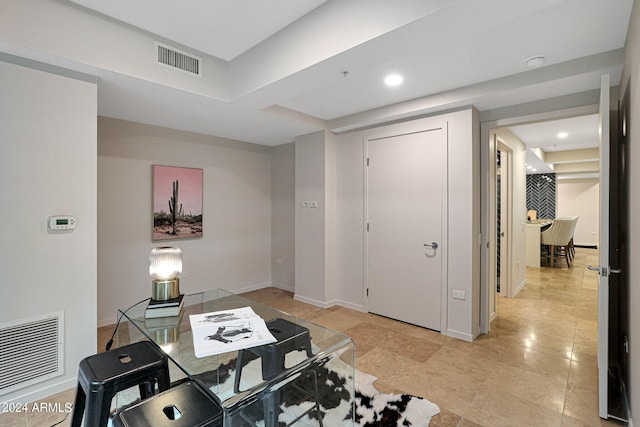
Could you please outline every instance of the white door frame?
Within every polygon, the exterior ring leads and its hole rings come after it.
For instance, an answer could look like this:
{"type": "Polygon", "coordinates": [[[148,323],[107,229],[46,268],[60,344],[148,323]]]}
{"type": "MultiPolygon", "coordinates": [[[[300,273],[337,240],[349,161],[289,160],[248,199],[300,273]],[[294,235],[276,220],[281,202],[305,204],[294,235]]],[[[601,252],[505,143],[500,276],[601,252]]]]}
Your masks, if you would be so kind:
{"type": "Polygon", "coordinates": [[[609,216],[610,204],[609,200],[610,148],[610,94],[611,90],[609,74],[604,74],[601,79],[600,110],[599,118],[600,162],[599,197],[599,233],[598,246],[599,250],[598,313],[598,379],[599,401],[599,416],[604,419],[608,419],[608,397],[609,337],[609,281],[608,277],[610,269],[609,260],[610,241],[609,236],[609,216]]]}
{"type": "Polygon", "coordinates": [[[494,140],[491,136],[492,129],[503,127],[567,118],[598,113],[598,103],[584,106],[496,120],[481,122],[481,210],[482,214],[481,221],[482,247],[481,254],[480,321],[480,333],[486,333],[490,332],[491,313],[490,308],[490,300],[492,293],[495,294],[495,284],[492,289],[490,276],[495,270],[495,258],[491,266],[491,255],[492,249],[490,243],[496,232],[495,227],[495,164],[496,148],[494,140]],[[494,189],[492,194],[491,185],[494,189]]]}
{"type": "MultiPolygon", "coordinates": [[[[513,297],[513,270],[512,266],[513,250],[513,186],[513,151],[501,141],[500,137],[496,135],[497,148],[496,152],[500,150],[503,154],[501,161],[501,168],[503,172],[501,175],[501,187],[506,189],[506,193],[501,195],[501,201],[504,200],[503,206],[507,205],[503,215],[504,223],[501,227],[501,230],[505,230],[505,239],[503,239],[504,251],[501,245],[501,255],[500,259],[501,263],[501,277],[505,277],[505,281],[501,280],[501,287],[500,294],[507,297],[513,297]]],[[[497,288],[496,276],[494,272],[491,276],[493,283],[493,289],[497,288]]],[[[496,223],[498,217],[495,217],[494,224],[496,223]]]]}
{"type": "MultiPolygon", "coordinates": [[[[363,276],[364,280],[363,299],[363,309],[368,312],[369,306],[367,295],[367,290],[369,286],[368,237],[367,233],[369,192],[368,183],[368,169],[366,165],[368,157],[368,140],[391,137],[412,133],[420,133],[433,129],[442,128],[447,132],[445,147],[443,154],[442,182],[446,190],[448,186],[448,165],[449,123],[445,120],[435,118],[422,120],[409,124],[405,123],[401,127],[391,126],[378,129],[364,136],[362,142],[364,169],[364,179],[363,244],[363,276]]],[[[442,221],[441,225],[443,232],[439,250],[441,250],[441,308],[440,312],[441,322],[441,334],[446,335],[448,328],[448,191],[442,191],[442,221]]]]}

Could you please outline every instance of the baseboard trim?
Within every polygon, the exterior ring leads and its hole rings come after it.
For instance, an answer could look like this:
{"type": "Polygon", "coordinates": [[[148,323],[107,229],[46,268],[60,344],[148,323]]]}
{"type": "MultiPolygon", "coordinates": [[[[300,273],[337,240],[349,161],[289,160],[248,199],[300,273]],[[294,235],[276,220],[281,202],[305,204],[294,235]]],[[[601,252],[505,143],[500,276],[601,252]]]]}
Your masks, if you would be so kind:
{"type": "Polygon", "coordinates": [[[115,317],[113,318],[103,319],[98,321],[97,324],[98,328],[108,326],[115,325],[116,322],[116,318],[115,317]]]}
{"type": "Polygon", "coordinates": [[[527,282],[527,281],[525,278],[515,289],[513,293],[512,297],[516,297],[521,290],[526,286],[527,282]]]}
{"type": "Polygon", "coordinates": [[[326,302],[324,302],[310,298],[302,296],[298,294],[294,294],[294,300],[295,300],[313,305],[322,308],[330,308],[333,304],[326,302]]]}
{"type": "Polygon", "coordinates": [[[272,285],[271,283],[263,282],[265,283],[260,283],[233,289],[226,289],[226,290],[235,294],[239,294],[253,291],[269,287],[273,286],[272,285]]]}
{"type": "Polygon", "coordinates": [[[270,286],[281,290],[293,293],[295,293],[295,287],[292,285],[284,285],[276,283],[272,283],[270,286]]]}
{"type": "Polygon", "coordinates": [[[363,306],[362,304],[357,304],[337,299],[338,300],[333,300],[335,301],[335,305],[338,305],[342,307],[352,309],[357,311],[364,312],[366,311],[363,306]]]}
{"type": "Polygon", "coordinates": [[[314,299],[302,296],[298,294],[294,294],[294,299],[298,301],[310,304],[324,309],[332,307],[336,305],[355,310],[363,312],[364,310],[363,306],[338,299],[334,299],[326,302],[324,302],[314,299]]]}
{"type": "MultiPolygon", "coordinates": [[[[294,291],[293,287],[289,287],[284,285],[275,284],[266,282],[262,283],[259,283],[234,289],[225,289],[231,292],[237,294],[245,293],[269,287],[275,287],[283,290],[292,292],[294,291]]],[[[110,318],[102,319],[97,321],[97,326],[100,327],[115,325],[117,320],[114,316],[110,318]]]]}
{"type": "MultiPolygon", "coordinates": [[[[277,283],[260,283],[233,289],[227,289],[231,292],[239,294],[253,291],[270,287],[272,287],[289,292],[294,293],[294,299],[306,303],[323,308],[329,308],[336,305],[362,312],[365,312],[363,305],[353,303],[339,299],[335,299],[325,302],[302,296],[295,294],[295,287],[291,285],[285,285],[277,283]]],[[[117,320],[115,317],[108,318],[99,320],[97,326],[100,327],[110,326],[115,324],[117,320]]]]}
{"type": "Polygon", "coordinates": [[[455,338],[470,342],[473,342],[479,335],[479,331],[473,334],[464,333],[462,332],[450,329],[447,329],[447,331],[446,335],[455,338]]]}

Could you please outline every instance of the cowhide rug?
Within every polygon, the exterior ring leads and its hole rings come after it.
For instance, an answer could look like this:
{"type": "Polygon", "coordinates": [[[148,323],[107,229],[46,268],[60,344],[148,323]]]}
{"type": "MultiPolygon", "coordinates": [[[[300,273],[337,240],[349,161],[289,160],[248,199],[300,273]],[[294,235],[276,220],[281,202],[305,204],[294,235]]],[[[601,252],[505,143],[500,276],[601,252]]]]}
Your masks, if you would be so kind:
{"type": "MultiPolygon", "coordinates": [[[[353,371],[350,366],[338,357],[320,360],[313,368],[317,376],[318,391],[324,427],[352,426],[352,418],[356,426],[365,427],[394,427],[399,426],[424,427],[429,425],[431,417],[438,414],[440,410],[436,405],[423,398],[404,394],[387,394],[379,392],[373,385],[376,377],[356,370],[354,385],[353,371]],[[350,404],[352,389],[355,389],[355,415],[350,404]]],[[[305,376],[281,387],[281,402],[278,419],[280,426],[286,425],[313,406],[314,398],[302,392],[298,388],[310,391],[314,390],[312,376],[305,376]]],[[[204,375],[215,375],[219,380],[221,385],[216,392],[223,400],[232,396],[236,369],[236,360],[232,360],[215,371],[204,375]]],[[[262,382],[260,360],[244,356],[245,360],[250,359],[242,369],[240,390],[244,390],[253,385],[262,382]]],[[[243,411],[243,416],[251,419],[252,423],[260,427],[264,425],[261,403],[257,403],[243,411]]],[[[312,411],[296,422],[295,427],[318,426],[317,416],[317,411],[312,411]]],[[[287,356],[287,366],[295,364],[303,354],[297,355],[293,352],[287,356]]]]}

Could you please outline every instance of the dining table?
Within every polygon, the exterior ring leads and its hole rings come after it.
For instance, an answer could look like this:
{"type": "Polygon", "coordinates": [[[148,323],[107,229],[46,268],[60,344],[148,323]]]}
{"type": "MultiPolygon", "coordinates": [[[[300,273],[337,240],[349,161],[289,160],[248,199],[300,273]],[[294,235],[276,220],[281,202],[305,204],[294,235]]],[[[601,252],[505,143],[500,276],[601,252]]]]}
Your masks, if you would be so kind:
{"type": "MultiPolygon", "coordinates": [[[[339,370],[344,378],[344,401],[339,403],[341,408],[353,409],[355,390],[355,348],[353,340],[344,334],[289,314],[268,305],[222,289],[212,289],[185,295],[183,308],[178,316],[155,318],[145,318],[147,303],[143,302],[126,309],[119,309],[118,314],[122,320],[117,332],[117,341],[119,345],[146,340],[153,342],[166,353],[169,359],[171,380],[175,383],[187,380],[195,382],[222,408],[224,416],[224,426],[256,425],[267,421],[262,409],[269,405],[281,405],[272,397],[289,388],[296,391],[300,388],[301,379],[311,372],[315,375],[324,370],[339,370]],[[311,352],[297,351],[287,354],[283,369],[277,375],[266,378],[259,359],[242,367],[242,388],[235,384],[239,369],[236,365],[243,350],[253,349],[240,349],[197,357],[194,347],[194,334],[190,318],[204,314],[238,309],[248,307],[268,324],[274,324],[274,320],[295,325],[300,330],[308,330],[311,344],[311,352]]],[[[307,395],[311,395],[324,410],[336,409],[336,405],[322,400],[336,398],[317,392],[318,384],[315,390],[306,390],[307,395]]],[[[283,418],[294,416],[284,413],[289,409],[284,406],[275,409],[283,418]]]]}

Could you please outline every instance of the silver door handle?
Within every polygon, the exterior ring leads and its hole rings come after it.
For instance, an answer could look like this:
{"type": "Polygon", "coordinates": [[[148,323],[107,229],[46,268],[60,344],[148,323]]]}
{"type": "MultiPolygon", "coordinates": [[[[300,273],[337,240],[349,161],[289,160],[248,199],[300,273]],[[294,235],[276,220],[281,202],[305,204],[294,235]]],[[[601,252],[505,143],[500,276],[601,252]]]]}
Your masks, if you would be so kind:
{"type": "Polygon", "coordinates": [[[427,247],[431,247],[432,249],[436,249],[440,246],[439,245],[437,242],[433,242],[430,244],[426,244],[425,242],[424,246],[427,247]]]}
{"type": "Polygon", "coordinates": [[[595,271],[599,272],[603,277],[607,277],[610,274],[619,274],[623,271],[620,269],[615,269],[603,267],[594,267],[589,265],[587,268],[588,270],[595,271]]]}

